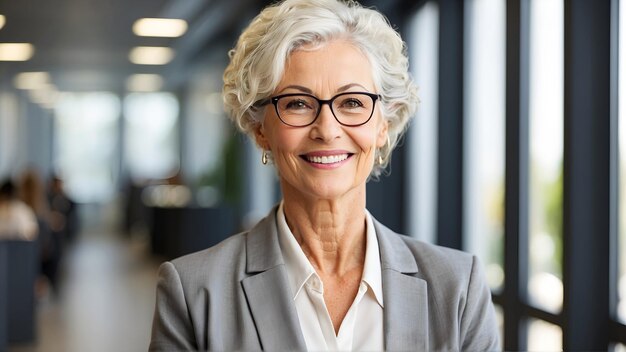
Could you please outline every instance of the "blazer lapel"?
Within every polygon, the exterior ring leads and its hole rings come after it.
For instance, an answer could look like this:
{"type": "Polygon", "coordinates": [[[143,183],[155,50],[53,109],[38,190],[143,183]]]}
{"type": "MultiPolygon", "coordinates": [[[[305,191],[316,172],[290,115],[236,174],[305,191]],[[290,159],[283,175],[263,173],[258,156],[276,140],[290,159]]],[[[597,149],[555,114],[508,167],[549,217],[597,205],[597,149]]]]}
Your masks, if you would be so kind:
{"type": "Polygon", "coordinates": [[[428,305],[427,284],[425,280],[414,276],[419,271],[414,256],[399,236],[392,231],[376,221],[374,221],[380,248],[384,304],[384,323],[385,349],[397,351],[419,350],[424,351],[428,350],[428,305]]]}
{"type": "Polygon", "coordinates": [[[306,346],[290,291],[286,272],[278,241],[275,215],[276,207],[270,215],[249,232],[246,240],[247,272],[250,276],[242,280],[242,285],[263,349],[268,350],[305,350],[306,346]]]}

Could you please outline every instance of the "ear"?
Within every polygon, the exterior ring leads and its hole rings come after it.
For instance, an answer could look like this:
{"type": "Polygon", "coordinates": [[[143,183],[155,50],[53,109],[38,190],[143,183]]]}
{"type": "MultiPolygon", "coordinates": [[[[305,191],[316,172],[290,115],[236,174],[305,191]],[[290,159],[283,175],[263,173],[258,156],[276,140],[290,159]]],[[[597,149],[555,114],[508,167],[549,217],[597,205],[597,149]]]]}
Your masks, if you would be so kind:
{"type": "Polygon", "coordinates": [[[386,119],[382,119],[381,124],[380,122],[379,129],[377,135],[376,147],[381,148],[387,143],[388,139],[388,129],[389,125],[387,120],[386,119]]]}
{"type": "Polygon", "coordinates": [[[261,149],[268,150],[270,149],[270,145],[265,135],[265,133],[263,124],[259,124],[255,129],[254,134],[256,143],[261,149]]]}

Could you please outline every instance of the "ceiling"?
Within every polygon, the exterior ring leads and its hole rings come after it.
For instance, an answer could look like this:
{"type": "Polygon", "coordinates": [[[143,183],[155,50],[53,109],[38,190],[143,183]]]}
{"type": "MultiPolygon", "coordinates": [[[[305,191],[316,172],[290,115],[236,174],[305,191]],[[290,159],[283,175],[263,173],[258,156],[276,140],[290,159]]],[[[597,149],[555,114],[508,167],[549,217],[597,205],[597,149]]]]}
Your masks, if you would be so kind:
{"type": "Polygon", "coordinates": [[[164,76],[168,86],[172,88],[184,81],[191,65],[207,57],[216,56],[225,59],[228,48],[233,45],[235,38],[231,33],[235,33],[267,2],[249,0],[23,0],[0,0],[0,13],[6,17],[6,24],[0,31],[0,42],[27,42],[35,45],[35,54],[31,60],[24,62],[0,62],[0,85],[6,88],[12,86],[13,77],[19,72],[38,71],[49,72],[55,85],[62,91],[83,91],[100,90],[123,91],[126,78],[133,73],[158,73],[164,76]],[[141,17],[181,18],[187,20],[189,27],[185,34],[178,38],[162,38],[138,37],[132,33],[132,24],[141,17]],[[177,51],[173,61],[163,66],[141,65],[132,64],[127,57],[131,49],[140,46],[170,46],[177,51]]]}
{"type": "MultiPolygon", "coordinates": [[[[6,24],[0,31],[0,42],[27,42],[35,45],[35,54],[31,60],[24,62],[0,62],[0,89],[12,89],[14,76],[19,72],[40,71],[50,72],[52,83],[61,91],[106,91],[124,92],[127,77],[135,73],[159,73],[165,78],[165,90],[176,90],[194,74],[193,67],[217,62],[223,66],[227,60],[227,52],[234,44],[237,35],[241,30],[260,9],[275,0],[0,0],[0,13],[6,17],[6,24]],[[132,25],[138,19],[145,17],[181,18],[188,22],[188,30],[181,38],[162,38],[140,37],[133,34],[132,25]],[[132,64],[127,57],[134,46],[169,46],[176,50],[176,56],[169,64],[162,66],[140,65],[132,64]]],[[[401,3],[413,3],[413,1],[385,0],[365,0],[361,3],[367,6],[377,5],[380,10],[389,9],[399,10],[401,3]]]]}

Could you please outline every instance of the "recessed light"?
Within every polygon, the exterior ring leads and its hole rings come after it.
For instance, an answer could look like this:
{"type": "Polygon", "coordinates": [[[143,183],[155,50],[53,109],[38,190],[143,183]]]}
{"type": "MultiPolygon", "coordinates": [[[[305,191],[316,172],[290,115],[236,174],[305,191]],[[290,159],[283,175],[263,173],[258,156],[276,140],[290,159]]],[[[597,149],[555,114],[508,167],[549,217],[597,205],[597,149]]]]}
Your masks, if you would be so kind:
{"type": "Polygon", "coordinates": [[[151,47],[143,46],[141,47],[136,47],[132,49],[129,55],[129,59],[132,63],[146,65],[163,65],[168,63],[172,60],[174,56],[174,52],[171,48],[165,47],[151,47]]]}
{"type": "Polygon", "coordinates": [[[136,21],[133,26],[133,32],[138,36],[161,37],[178,37],[184,34],[187,29],[187,22],[181,19],[157,18],[143,18],[136,21]]]}
{"type": "Polygon", "coordinates": [[[5,16],[0,14],[0,29],[2,29],[6,22],[6,20],[5,16]]]}
{"type": "Polygon", "coordinates": [[[55,86],[51,85],[45,89],[33,90],[28,92],[30,99],[35,103],[42,105],[49,106],[53,106],[57,101],[59,96],[59,92],[55,86]]]}
{"type": "Polygon", "coordinates": [[[34,53],[35,49],[33,45],[29,43],[0,43],[0,61],[26,61],[32,58],[34,53]]]}
{"type": "Polygon", "coordinates": [[[14,79],[14,84],[17,89],[30,90],[35,90],[44,88],[50,86],[50,75],[46,72],[24,72],[16,75],[14,79]]]}
{"type": "Polygon", "coordinates": [[[159,91],[163,86],[163,79],[160,75],[156,74],[136,74],[129,76],[126,82],[126,88],[128,91],[141,92],[150,92],[159,91]]]}

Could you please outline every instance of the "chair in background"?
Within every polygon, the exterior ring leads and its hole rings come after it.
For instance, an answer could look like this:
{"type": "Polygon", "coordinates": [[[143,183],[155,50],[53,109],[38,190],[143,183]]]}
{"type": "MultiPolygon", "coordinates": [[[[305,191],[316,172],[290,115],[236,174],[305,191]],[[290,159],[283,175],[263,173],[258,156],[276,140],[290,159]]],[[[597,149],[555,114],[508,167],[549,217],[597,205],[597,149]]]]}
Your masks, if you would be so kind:
{"type": "Polygon", "coordinates": [[[38,243],[34,241],[6,240],[0,240],[0,297],[0,301],[4,301],[5,306],[0,305],[0,339],[5,335],[8,344],[34,342],[36,334],[35,327],[35,294],[34,290],[39,266],[39,256],[38,243]]]}

